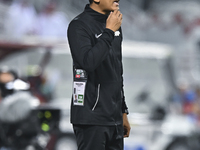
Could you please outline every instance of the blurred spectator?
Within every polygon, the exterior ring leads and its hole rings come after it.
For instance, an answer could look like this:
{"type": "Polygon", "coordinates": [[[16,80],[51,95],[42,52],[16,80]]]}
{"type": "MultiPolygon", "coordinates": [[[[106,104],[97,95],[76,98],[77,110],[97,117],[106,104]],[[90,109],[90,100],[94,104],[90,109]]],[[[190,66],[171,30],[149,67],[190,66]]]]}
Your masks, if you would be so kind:
{"type": "Polygon", "coordinates": [[[143,2],[142,7],[144,11],[150,10],[149,9],[152,2],[152,0],[143,0],[143,2]]]}
{"type": "Polygon", "coordinates": [[[9,4],[13,1],[11,0],[0,0],[0,3],[7,4],[9,4]]]}
{"type": "Polygon", "coordinates": [[[64,13],[60,12],[56,10],[57,6],[55,2],[50,2],[45,6],[43,11],[39,14],[38,18],[37,27],[37,34],[38,34],[43,37],[60,37],[58,38],[66,37],[66,31],[68,26],[68,22],[64,13]]]}
{"type": "Polygon", "coordinates": [[[174,102],[177,106],[180,105],[180,113],[184,114],[189,115],[194,113],[194,106],[196,95],[194,91],[190,89],[188,85],[186,83],[182,83],[178,86],[179,90],[179,94],[178,92],[174,97],[174,102]]]}
{"type": "Polygon", "coordinates": [[[0,100],[6,98],[8,96],[12,95],[18,91],[25,91],[29,90],[29,84],[19,79],[17,74],[16,71],[13,70],[5,66],[6,67],[1,68],[0,71],[0,100]]]}
{"type": "Polygon", "coordinates": [[[197,87],[196,90],[196,96],[194,108],[194,111],[197,118],[198,123],[200,126],[200,87],[197,87]]]}
{"type": "Polygon", "coordinates": [[[173,16],[173,20],[175,24],[177,24],[181,26],[184,24],[185,24],[185,22],[183,14],[179,12],[175,12],[173,16]]]}
{"type": "Polygon", "coordinates": [[[15,71],[11,70],[8,69],[8,68],[4,68],[0,70],[0,99],[1,99],[7,96],[8,95],[13,94],[14,90],[13,88],[9,87],[8,88],[8,83],[14,81],[16,78],[17,80],[17,75],[15,71]]]}
{"type": "Polygon", "coordinates": [[[8,11],[8,13],[5,26],[6,30],[6,33],[11,36],[18,37],[25,35],[33,34],[34,32],[34,27],[36,16],[36,12],[33,6],[29,1],[30,0],[17,0],[12,3],[8,11]]]}

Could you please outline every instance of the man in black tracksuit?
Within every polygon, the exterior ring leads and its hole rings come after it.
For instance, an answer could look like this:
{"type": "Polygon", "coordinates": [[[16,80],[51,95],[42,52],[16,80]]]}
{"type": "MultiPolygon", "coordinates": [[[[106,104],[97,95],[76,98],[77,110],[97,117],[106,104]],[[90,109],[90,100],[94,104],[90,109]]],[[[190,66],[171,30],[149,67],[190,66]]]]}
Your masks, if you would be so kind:
{"type": "Polygon", "coordinates": [[[71,119],[76,137],[79,150],[123,150],[123,137],[129,137],[130,127],[127,117],[128,109],[124,100],[122,69],[122,55],[121,51],[122,35],[121,27],[122,15],[119,10],[119,0],[90,0],[90,5],[86,5],[84,12],[79,15],[71,21],[68,30],[68,38],[73,60],[74,82],[74,88],[71,107],[71,119]]]}

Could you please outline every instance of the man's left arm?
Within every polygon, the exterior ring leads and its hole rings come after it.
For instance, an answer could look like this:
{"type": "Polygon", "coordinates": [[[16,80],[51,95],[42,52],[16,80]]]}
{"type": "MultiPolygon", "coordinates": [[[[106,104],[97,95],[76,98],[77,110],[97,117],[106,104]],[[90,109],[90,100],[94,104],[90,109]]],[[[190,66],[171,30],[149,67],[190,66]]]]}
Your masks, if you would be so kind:
{"type": "Polygon", "coordinates": [[[126,105],[124,93],[123,84],[123,69],[122,64],[121,62],[121,66],[122,70],[121,68],[122,72],[121,75],[122,81],[121,94],[122,102],[122,106],[123,120],[124,133],[124,137],[129,137],[131,127],[130,126],[127,115],[129,114],[127,105],[126,105]]]}
{"type": "Polygon", "coordinates": [[[131,127],[130,126],[127,115],[128,115],[129,111],[128,113],[128,108],[126,104],[123,90],[123,86],[122,88],[122,106],[123,120],[124,133],[124,137],[129,137],[131,127]]]}
{"type": "MultiPolygon", "coordinates": [[[[128,108],[125,101],[124,91],[123,76],[123,71],[122,56],[122,52],[121,55],[121,79],[122,83],[121,88],[121,93],[122,105],[123,121],[124,133],[124,137],[129,137],[130,132],[131,128],[129,123],[127,115],[129,114],[128,109],[128,108]]],[[[122,40],[123,40],[122,31],[121,27],[120,29],[121,35],[122,40]]],[[[122,51],[122,46],[121,49],[122,51]]]]}

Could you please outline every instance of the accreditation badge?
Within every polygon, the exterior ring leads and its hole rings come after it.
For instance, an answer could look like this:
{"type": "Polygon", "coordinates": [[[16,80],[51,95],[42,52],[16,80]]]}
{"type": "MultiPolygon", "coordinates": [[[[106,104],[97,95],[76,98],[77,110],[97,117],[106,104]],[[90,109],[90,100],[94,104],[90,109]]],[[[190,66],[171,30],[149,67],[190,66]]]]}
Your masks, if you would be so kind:
{"type": "Polygon", "coordinates": [[[85,87],[86,83],[84,82],[74,82],[74,92],[73,97],[74,95],[73,104],[76,105],[83,106],[84,104],[84,99],[85,87]]]}
{"type": "Polygon", "coordinates": [[[73,90],[73,105],[84,106],[85,88],[86,88],[87,78],[87,74],[85,70],[81,69],[74,69],[74,75],[73,90]]]}

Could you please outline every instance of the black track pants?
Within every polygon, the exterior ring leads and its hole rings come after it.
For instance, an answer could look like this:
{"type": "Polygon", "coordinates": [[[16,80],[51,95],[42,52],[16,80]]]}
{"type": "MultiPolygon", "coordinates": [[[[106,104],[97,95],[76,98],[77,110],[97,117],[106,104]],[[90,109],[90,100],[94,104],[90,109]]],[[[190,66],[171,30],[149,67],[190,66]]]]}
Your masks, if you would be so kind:
{"type": "Polygon", "coordinates": [[[76,137],[78,148],[78,150],[123,150],[123,129],[122,125],[118,126],[101,126],[83,125],[73,125],[74,131],[76,137]]]}

